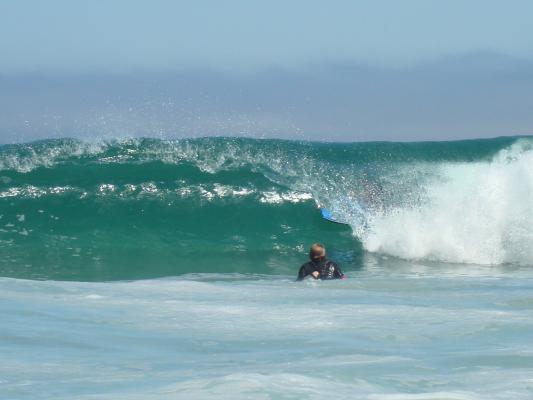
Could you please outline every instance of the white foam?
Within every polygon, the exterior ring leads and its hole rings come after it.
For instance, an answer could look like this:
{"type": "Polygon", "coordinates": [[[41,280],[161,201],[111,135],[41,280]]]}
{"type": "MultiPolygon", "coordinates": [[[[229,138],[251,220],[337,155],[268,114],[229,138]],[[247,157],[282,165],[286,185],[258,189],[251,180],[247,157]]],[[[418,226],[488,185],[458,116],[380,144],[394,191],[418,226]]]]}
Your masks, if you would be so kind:
{"type": "Polygon", "coordinates": [[[247,196],[255,192],[254,190],[246,188],[238,187],[232,187],[232,186],[215,183],[213,186],[213,191],[217,196],[221,198],[226,197],[236,197],[247,196]]]}
{"type": "Polygon", "coordinates": [[[310,200],[313,198],[311,194],[303,192],[294,191],[280,192],[272,191],[268,191],[262,193],[260,200],[261,203],[280,204],[285,202],[294,203],[298,203],[310,200]]]}
{"type": "Polygon", "coordinates": [[[111,184],[100,184],[98,188],[98,192],[103,194],[111,192],[114,192],[116,189],[115,185],[111,184]]]}
{"type": "Polygon", "coordinates": [[[533,279],[531,269],[524,269],[517,275],[510,273],[505,280],[465,279],[460,275],[443,278],[433,273],[415,277],[409,273],[397,275],[392,279],[389,267],[380,274],[363,270],[346,280],[337,282],[319,282],[311,287],[282,277],[237,280],[215,274],[187,278],[107,283],[40,281],[0,278],[0,300],[2,316],[2,351],[0,355],[0,398],[31,398],[36,391],[42,399],[232,399],[259,398],[459,400],[508,399],[531,399],[532,354],[528,339],[533,324],[530,289],[533,279]]]}
{"type": "Polygon", "coordinates": [[[533,264],[533,159],[533,153],[530,141],[520,140],[508,148],[501,151],[490,161],[471,163],[450,163],[438,166],[434,178],[424,184],[425,200],[420,204],[415,205],[407,204],[384,213],[368,216],[369,227],[361,237],[366,249],[373,252],[381,252],[409,259],[431,259],[451,262],[489,264],[514,263],[533,264]]]}

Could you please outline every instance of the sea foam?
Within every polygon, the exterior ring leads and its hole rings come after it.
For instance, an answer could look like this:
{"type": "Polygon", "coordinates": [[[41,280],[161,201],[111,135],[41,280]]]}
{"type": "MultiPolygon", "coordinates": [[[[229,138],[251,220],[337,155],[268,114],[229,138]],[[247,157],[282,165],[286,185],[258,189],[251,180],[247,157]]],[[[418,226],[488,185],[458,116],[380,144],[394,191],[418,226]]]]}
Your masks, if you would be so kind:
{"type": "Polygon", "coordinates": [[[467,163],[444,163],[438,166],[423,164],[413,168],[431,168],[431,178],[416,190],[424,192],[424,201],[415,205],[407,203],[383,213],[377,213],[368,216],[369,228],[360,236],[367,251],[386,253],[403,258],[426,259],[464,263],[493,264],[510,263],[533,264],[533,207],[533,151],[529,140],[520,140],[508,148],[502,150],[490,160],[467,163]]]}

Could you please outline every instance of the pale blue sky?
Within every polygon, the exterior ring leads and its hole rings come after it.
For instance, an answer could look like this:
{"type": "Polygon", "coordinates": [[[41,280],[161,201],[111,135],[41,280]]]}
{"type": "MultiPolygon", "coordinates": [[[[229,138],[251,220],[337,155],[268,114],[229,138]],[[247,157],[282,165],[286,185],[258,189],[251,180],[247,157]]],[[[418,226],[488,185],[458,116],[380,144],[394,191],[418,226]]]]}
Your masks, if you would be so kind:
{"type": "Polygon", "coordinates": [[[49,70],[74,71],[117,71],[143,69],[168,69],[203,68],[233,70],[276,67],[301,67],[311,63],[352,61],[365,64],[387,66],[402,66],[465,53],[487,51],[520,58],[533,58],[533,1],[505,0],[409,0],[323,1],[301,0],[238,1],[208,0],[182,1],[158,0],[145,1],[123,0],[96,1],[62,0],[4,0],[0,5],[0,48],[2,56],[0,72],[16,72],[49,70]]]}
{"type": "Polygon", "coordinates": [[[345,141],[362,140],[435,140],[533,134],[533,0],[426,0],[316,1],[308,0],[230,1],[151,1],[5,0],[0,2],[0,143],[66,136],[151,136],[170,137],[228,135],[345,141]]]}

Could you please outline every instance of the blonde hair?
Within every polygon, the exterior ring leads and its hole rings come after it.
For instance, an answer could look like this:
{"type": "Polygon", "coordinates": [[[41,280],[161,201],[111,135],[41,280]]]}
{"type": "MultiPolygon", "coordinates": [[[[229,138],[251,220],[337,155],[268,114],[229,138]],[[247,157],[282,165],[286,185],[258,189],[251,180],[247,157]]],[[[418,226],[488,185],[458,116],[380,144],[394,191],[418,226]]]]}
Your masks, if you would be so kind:
{"type": "Polygon", "coordinates": [[[325,246],[319,243],[315,243],[311,245],[310,249],[309,256],[311,260],[316,260],[325,257],[326,253],[326,251],[325,246]]]}

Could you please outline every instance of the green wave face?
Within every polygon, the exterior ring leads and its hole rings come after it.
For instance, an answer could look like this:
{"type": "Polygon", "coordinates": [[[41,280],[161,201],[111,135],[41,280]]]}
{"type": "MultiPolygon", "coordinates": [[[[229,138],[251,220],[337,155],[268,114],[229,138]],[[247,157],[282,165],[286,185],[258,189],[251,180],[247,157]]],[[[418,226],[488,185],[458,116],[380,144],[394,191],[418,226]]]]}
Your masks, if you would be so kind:
{"type": "MultiPolygon", "coordinates": [[[[0,147],[0,275],[21,278],[80,280],[136,279],[205,272],[271,274],[293,274],[306,257],[308,245],[317,241],[325,243],[331,257],[348,269],[357,268],[365,249],[407,258],[425,258],[456,262],[495,263],[531,261],[527,252],[515,257],[497,254],[487,261],[481,258],[482,246],[472,255],[459,252],[460,245],[446,242],[441,249],[434,243],[424,243],[425,251],[417,253],[416,243],[406,240],[404,227],[423,238],[435,233],[422,222],[445,211],[436,196],[450,184],[458,198],[471,196],[477,179],[486,181],[491,168],[505,177],[500,179],[507,183],[520,176],[525,180],[525,196],[531,196],[529,157],[531,152],[529,139],[512,138],[461,142],[400,144],[394,143],[327,144],[285,141],[217,138],[170,141],[148,139],[89,143],[72,140],[57,140],[0,147]],[[323,204],[348,225],[333,224],[322,219],[316,207],[323,204]]],[[[504,253],[517,252],[530,238],[530,227],[521,233],[500,232],[496,240],[504,253]]],[[[502,225],[516,223],[517,216],[503,215],[502,225]]],[[[438,229],[461,229],[453,221],[438,229]]],[[[471,230],[484,219],[471,220],[471,230]]],[[[530,216],[524,210],[521,219],[528,223],[530,216]]],[[[493,206],[489,198],[486,205],[488,210],[493,206]]]]}

